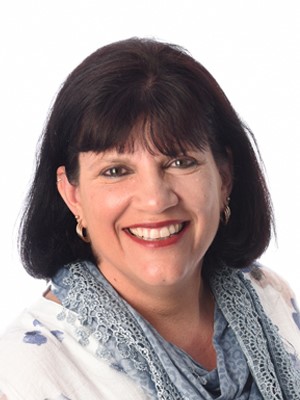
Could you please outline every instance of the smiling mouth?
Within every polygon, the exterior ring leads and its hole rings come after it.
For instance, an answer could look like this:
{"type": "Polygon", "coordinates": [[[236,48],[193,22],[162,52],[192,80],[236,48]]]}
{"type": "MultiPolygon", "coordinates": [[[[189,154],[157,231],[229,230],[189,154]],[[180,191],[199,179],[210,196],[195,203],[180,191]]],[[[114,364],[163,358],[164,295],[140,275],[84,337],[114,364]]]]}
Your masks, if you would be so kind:
{"type": "Polygon", "coordinates": [[[130,234],[138,238],[146,241],[150,241],[165,240],[180,233],[182,231],[186,224],[184,223],[179,223],[177,224],[170,224],[170,225],[159,228],[142,228],[144,227],[128,228],[127,230],[130,234]]]}

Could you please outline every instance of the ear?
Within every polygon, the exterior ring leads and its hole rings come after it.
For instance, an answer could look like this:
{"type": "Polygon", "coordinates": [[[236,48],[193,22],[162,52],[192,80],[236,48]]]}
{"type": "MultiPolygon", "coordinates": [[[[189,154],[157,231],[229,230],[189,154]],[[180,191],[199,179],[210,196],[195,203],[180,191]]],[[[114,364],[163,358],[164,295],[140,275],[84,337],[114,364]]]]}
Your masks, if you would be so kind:
{"type": "Polygon", "coordinates": [[[64,166],[60,166],[57,170],[57,188],[62,198],[70,210],[74,215],[82,215],[81,210],[81,205],[80,200],[79,189],[77,185],[70,183],[67,177],[66,172],[64,166]]]}

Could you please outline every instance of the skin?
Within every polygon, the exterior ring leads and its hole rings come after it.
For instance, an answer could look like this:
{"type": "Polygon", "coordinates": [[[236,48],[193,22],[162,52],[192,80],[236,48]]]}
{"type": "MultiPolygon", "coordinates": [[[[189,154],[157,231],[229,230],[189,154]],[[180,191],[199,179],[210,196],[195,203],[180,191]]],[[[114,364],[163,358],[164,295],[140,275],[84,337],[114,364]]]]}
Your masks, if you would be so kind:
{"type": "MultiPolygon", "coordinates": [[[[216,365],[216,357],[212,342],[213,330],[214,299],[209,289],[201,277],[202,260],[214,238],[218,228],[221,213],[231,189],[231,168],[228,162],[217,165],[210,150],[202,151],[196,150],[188,151],[186,155],[172,158],[159,153],[151,154],[137,142],[133,153],[118,153],[114,150],[101,153],[88,152],[79,154],[79,178],[76,184],[69,182],[66,176],[64,166],[58,167],[57,174],[61,179],[58,184],[58,190],[73,214],[79,216],[83,227],[87,227],[93,250],[99,261],[99,269],[116,290],[153,325],[164,338],[182,348],[205,367],[212,370],[216,365]],[[137,233],[137,227],[144,229],[148,236],[151,228],[155,236],[158,229],[161,237],[151,240],[134,236],[132,232],[137,233]],[[169,237],[165,227],[183,228],[180,232],[169,237]]],[[[55,301],[52,294],[48,292],[47,297],[55,301]]]]}

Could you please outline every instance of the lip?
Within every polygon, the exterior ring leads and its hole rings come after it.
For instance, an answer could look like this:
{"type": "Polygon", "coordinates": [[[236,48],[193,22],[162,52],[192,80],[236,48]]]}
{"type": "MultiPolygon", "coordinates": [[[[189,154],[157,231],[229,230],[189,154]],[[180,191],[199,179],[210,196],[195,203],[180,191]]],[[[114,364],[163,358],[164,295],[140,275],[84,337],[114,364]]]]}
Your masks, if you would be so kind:
{"type": "Polygon", "coordinates": [[[189,225],[189,221],[175,220],[170,220],[166,221],[153,223],[144,223],[140,224],[132,225],[124,230],[127,236],[133,241],[148,248],[159,248],[169,246],[174,244],[178,242],[185,234],[187,230],[189,225]],[[160,239],[144,240],[130,233],[128,229],[142,227],[152,229],[159,228],[170,225],[172,224],[183,224],[183,227],[180,232],[162,240],[160,239]]]}

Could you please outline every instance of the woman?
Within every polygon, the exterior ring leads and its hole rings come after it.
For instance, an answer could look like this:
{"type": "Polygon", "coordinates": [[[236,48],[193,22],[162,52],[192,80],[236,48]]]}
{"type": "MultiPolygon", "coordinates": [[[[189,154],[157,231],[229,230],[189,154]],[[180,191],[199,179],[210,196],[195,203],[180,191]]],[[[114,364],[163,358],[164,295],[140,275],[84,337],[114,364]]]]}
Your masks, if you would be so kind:
{"type": "Polygon", "coordinates": [[[57,97],[42,138],[37,167],[21,228],[20,249],[24,265],[32,276],[49,280],[49,289],[37,303],[25,311],[0,341],[0,387],[3,399],[236,399],[300,399],[300,350],[299,315],[288,287],[278,278],[254,262],[267,247],[271,236],[272,216],[269,194],[259,164],[252,134],[242,123],[213,77],[181,48],[151,40],[129,39],[103,47],[90,56],[70,74],[57,97]]]}

